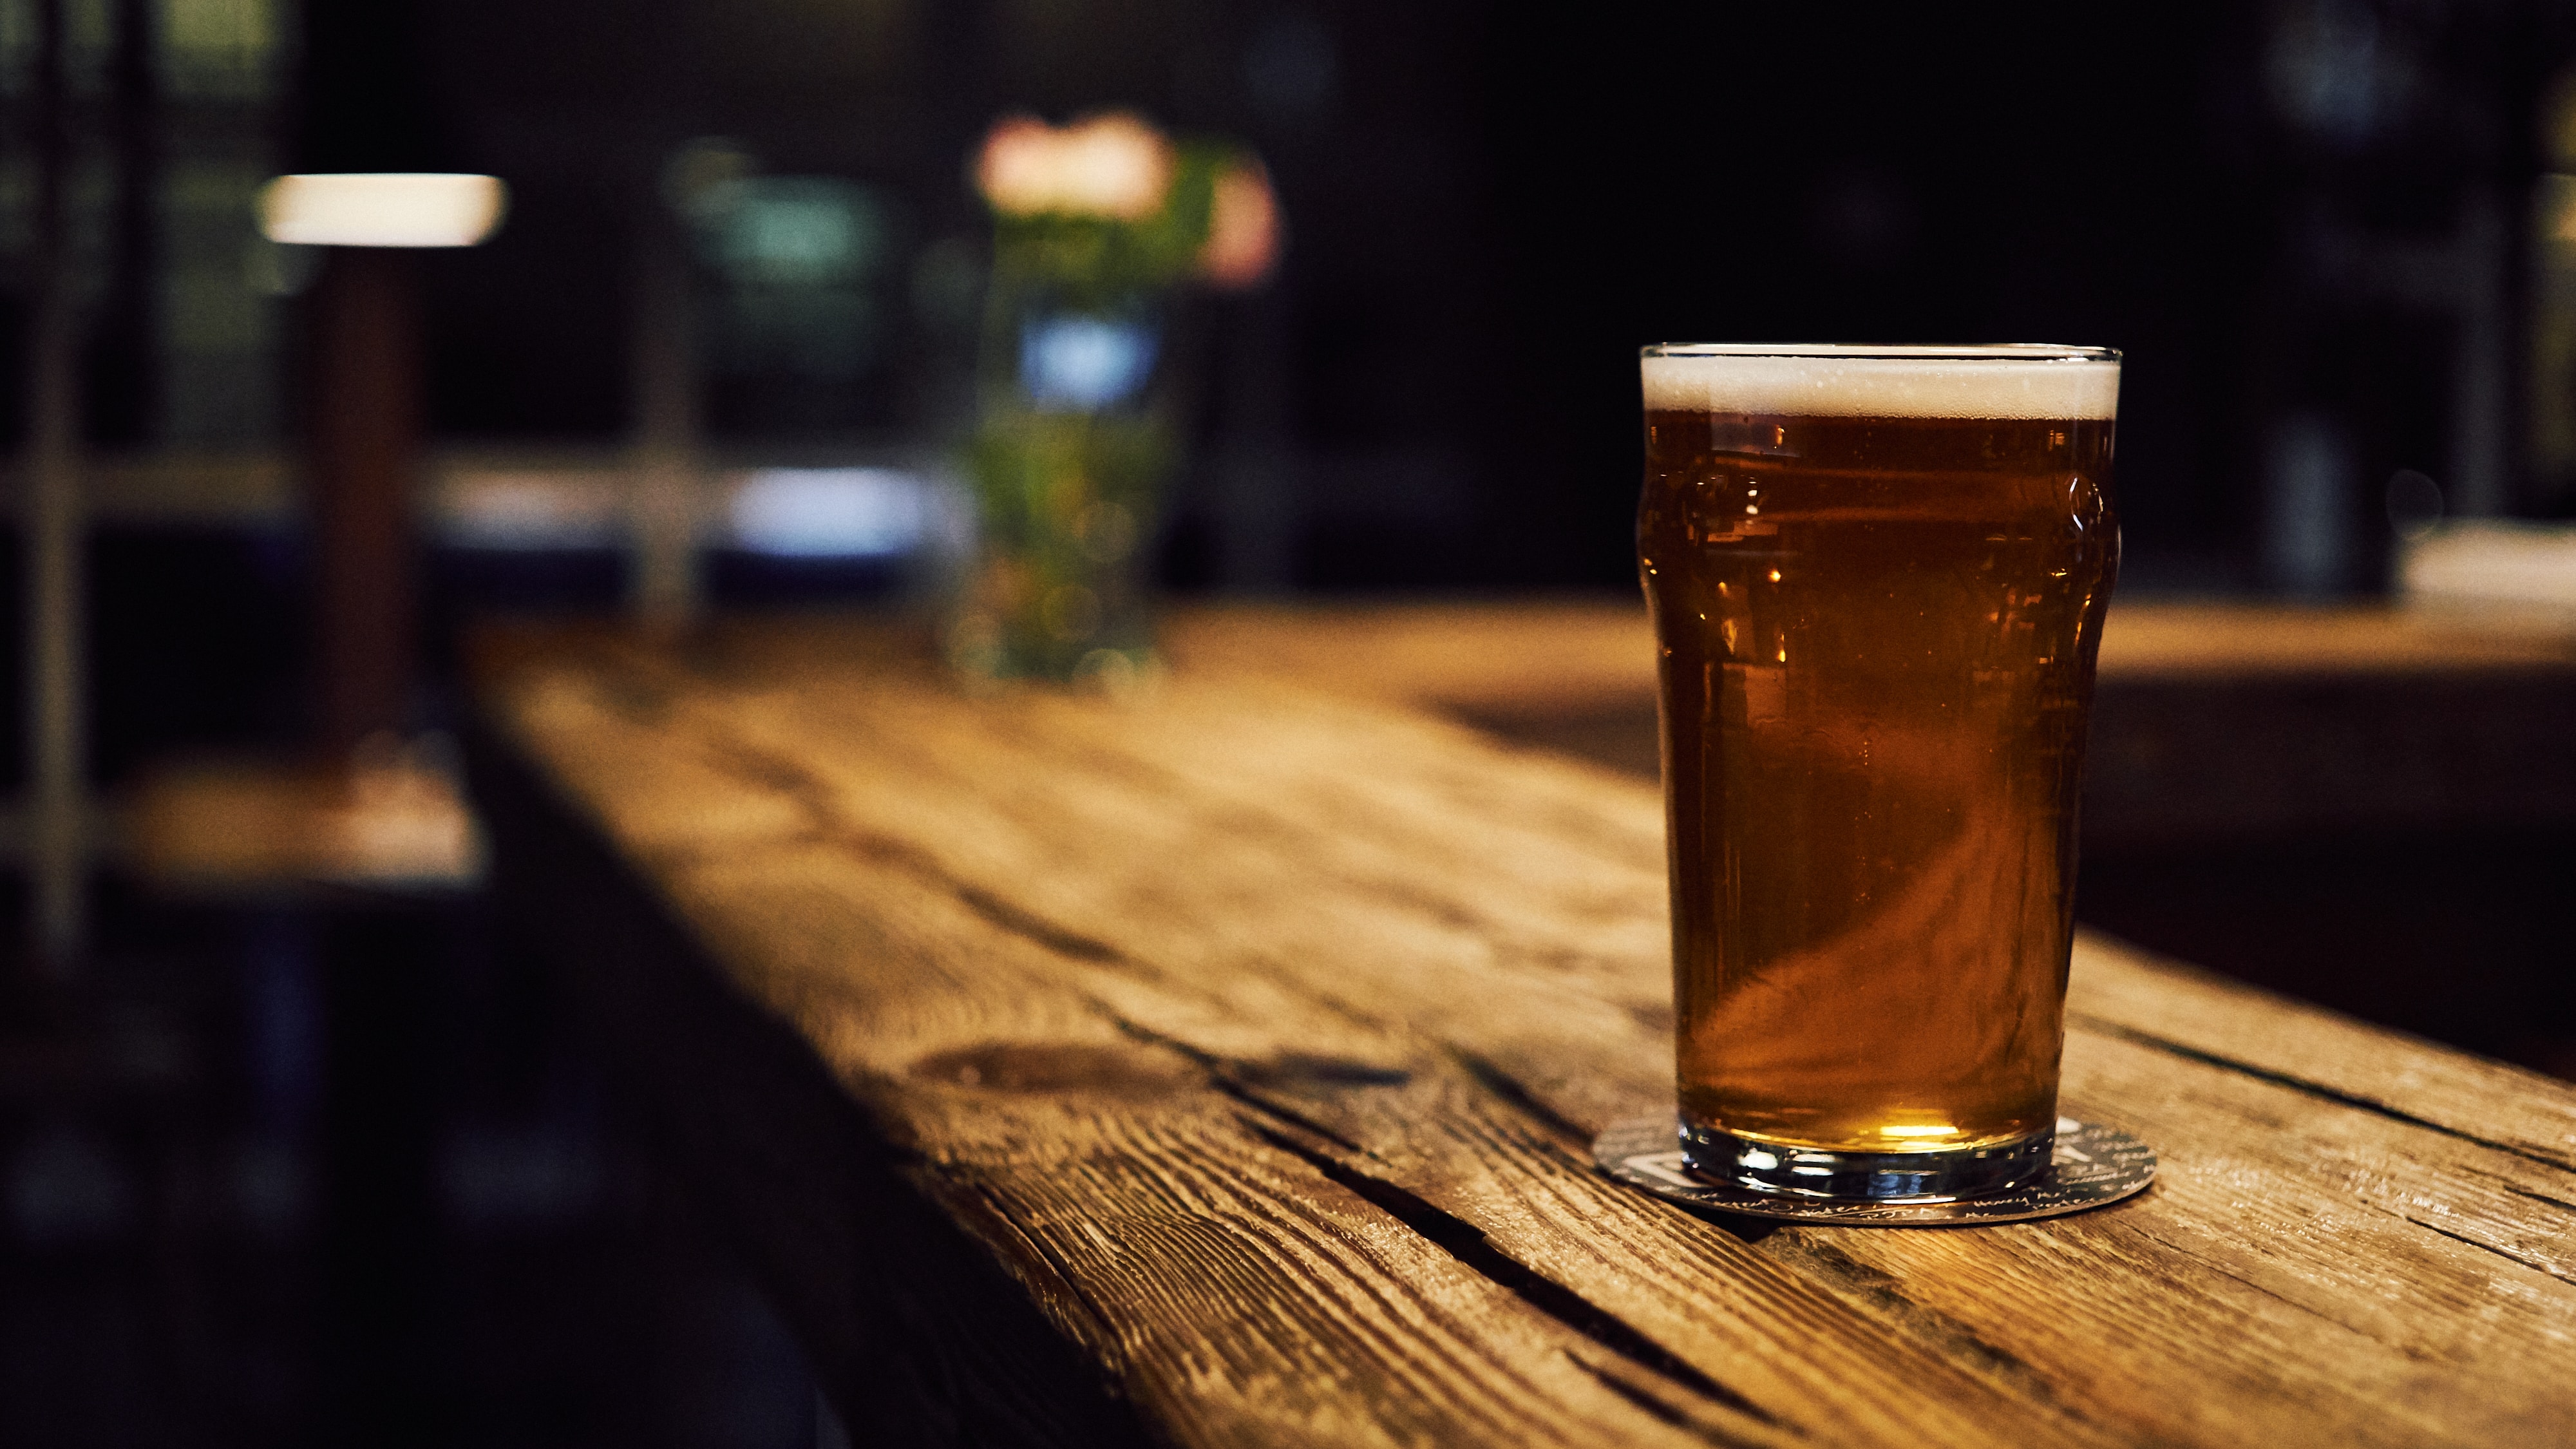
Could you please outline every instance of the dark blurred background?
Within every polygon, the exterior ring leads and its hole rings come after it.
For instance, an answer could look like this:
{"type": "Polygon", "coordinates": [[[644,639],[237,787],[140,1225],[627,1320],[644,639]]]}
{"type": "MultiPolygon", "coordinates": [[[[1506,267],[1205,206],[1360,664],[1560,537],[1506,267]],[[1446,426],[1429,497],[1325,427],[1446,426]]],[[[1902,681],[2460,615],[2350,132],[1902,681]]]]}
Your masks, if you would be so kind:
{"type": "MultiPolygon", "coordinates": [[[[1163,581],[1184,594],[1633,591],[1637,346],[1662,339],[2044,340],[2122,347],[2123,596],[2378,597],[2397,579],[2410,518],[2551,520],[2576,513],[2576,175],[2576,5],[2537,0],[2305,0],[2151,7],[1637,6],[1536,13],[1455,0],[0,0],[0,449],[25,500],[41,411],[37,241],[52,174],[66,239],[82,576],[77,930],[12,960],[0,1015],[0,1444],[829,1444],[797,1351],[658,1162],[550,981],[494,928],[473,883],[172,887],[123,862],[117,801],[168,761],[291,752],[309,734],[311,557],[297,482],[314,257],[260,238],[252,196],[281,171],[477,171],[508,181],[509,219],[485,246],[420,256],[426,365],[424,676],[408,724],[436,757],[458,628],[484,610],[613,610],[639,587],[617,490],[652,447],[686,445],[713,499],[696,578],[709,607],[899,601],[936,570],[947,450],[966,420],[984,226],[965,162],[996,114],[1124,108],[1255,147],[1281,194],[1290,244],[1267,288],[1198,304],[1191,457],[1157,546],[1163,581]]],[[[2100,863],[2086,915],[2199,960],[2473,1048],[2567,1070],[2570,828],[2526,822],[2507,833],[2280,838],[2100,863]],[[2464,920],[2524,994],[2441,1019],[2409,1016],[2409,973],[2464,920]],[[2340,981],[2317,947],[2317,921],[2383,946],[2378,976],[2340,981]],[[2215,875],[2272,903],[2273,942],[2212,901],[2215,875]],[[2350,904],[2431,896],[2448,903],[2391,926],[2350,904]]],[[[33,699],[30,588],[14,541],[1,555],[13,699],[33,699]]],[[[0,785],[26,796],[30,707],[0,716],[0,785]]],[[[12,808],[0,837],[22,861],[43,853],[30,809],[12,808]]],[[[30,915],[13,871],[0,911],[30,915]]]]}

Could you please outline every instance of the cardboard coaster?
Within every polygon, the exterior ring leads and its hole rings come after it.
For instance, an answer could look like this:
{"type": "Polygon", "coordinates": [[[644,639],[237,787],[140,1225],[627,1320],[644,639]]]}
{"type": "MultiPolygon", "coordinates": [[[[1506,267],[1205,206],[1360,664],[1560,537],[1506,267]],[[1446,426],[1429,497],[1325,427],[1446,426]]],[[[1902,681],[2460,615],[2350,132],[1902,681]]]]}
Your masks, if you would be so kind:
{"type": "Polygon", "coordinates": [[[1742,1188],[1706,1177],[1690,1166],[1678,1146],[1676,1118],[1664,1113],[1621,1120],[1599,1136],[1593,1146],[1597,1164],[1614,1178],[1662,1197],[1696,1207],[1779,1220],[1832,1225],[1904,1227],[1967,1226],[2054,1217],[2098,1207],[2140,1193],[2153,1181],[2157,1163],[2153,1148],[2120,1129],[2060,1116],[2051,1168],[2038,1179],[2016,1188],[1971,1198],[1883,1202],[1809,1199],[1742,1188]]]}

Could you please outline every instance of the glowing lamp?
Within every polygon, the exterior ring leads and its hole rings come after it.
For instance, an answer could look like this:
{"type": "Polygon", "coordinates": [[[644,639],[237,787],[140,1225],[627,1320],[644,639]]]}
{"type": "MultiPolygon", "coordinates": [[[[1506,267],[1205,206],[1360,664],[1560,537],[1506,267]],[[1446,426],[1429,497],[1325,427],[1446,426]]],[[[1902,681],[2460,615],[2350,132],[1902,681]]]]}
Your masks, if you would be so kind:
{"type": "Polygon", "coordinates": [[[289,174],[271,179],[259,192],[258,209],[262,233],[271,241],[288,244],[357,247],[435,248],[472,246],[486,239],[500,222],[506,203],[506,188],[498,178],[486,175],[434,173],[289,174]]]}

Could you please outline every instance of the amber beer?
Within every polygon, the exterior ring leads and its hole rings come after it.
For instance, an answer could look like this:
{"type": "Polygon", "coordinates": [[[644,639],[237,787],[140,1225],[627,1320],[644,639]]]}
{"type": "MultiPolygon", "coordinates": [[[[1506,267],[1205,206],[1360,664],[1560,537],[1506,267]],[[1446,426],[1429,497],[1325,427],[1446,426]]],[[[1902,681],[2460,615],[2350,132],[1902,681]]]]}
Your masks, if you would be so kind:
{"type": "Polygon", "coordinates": [[[2118,354],[2083,348],[1693,347],[1649,347],[1643,357],[1647,461],[1639,521],[1640,567],[1660,646],[1660,705],[1673,913],[1681,1134],[1695,1166],[1748,1188],[1834,1197],[1931,1198],[2000,1189],[2045,1169],[2053,1136],[2069,955],[2079,775],[2096,648],[2119,551],[2110,491],[2118,354]]]}

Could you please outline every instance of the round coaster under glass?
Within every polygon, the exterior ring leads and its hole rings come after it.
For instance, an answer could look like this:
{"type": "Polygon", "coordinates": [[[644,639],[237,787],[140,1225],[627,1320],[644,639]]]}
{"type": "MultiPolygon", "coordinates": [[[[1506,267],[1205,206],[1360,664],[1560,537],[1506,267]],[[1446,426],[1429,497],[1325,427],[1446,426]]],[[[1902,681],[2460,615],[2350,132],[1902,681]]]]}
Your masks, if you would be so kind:
{"type": "Polygon", "coordinates": [[[1700,1208],[1780,1220],[1855,1226],[1967,1226],[2048,1218],[2099,1207],[2144,1191],[2156,1174],[2154,1149],[2122,1129],[2062,1116],[2057,1120],[2051,1166],[2037,1177],[2005,1190],[1965,1197],[1882,1200],[1817,1198],[1750,1189],[1722,1181],[1695,1169],[1678,1146],[1677,1118],[1669,1112],[1620,1120],[1594,1142],[1595,1161],[1610,1176],[1664,1198],[1700,1208]]]}

